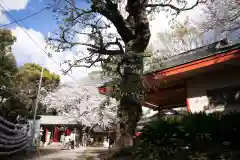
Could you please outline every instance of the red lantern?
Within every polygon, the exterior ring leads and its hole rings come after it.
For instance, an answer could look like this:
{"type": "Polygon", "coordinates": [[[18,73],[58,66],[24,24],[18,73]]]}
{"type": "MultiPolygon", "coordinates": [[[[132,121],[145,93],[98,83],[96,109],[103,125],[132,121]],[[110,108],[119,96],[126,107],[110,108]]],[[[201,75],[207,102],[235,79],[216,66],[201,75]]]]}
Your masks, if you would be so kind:
{"type": "Polygon", "coordinates": [[[100,89],[99,87],[99,92],[102,94],[106,93],[106,88],[105,87],[101,87],[100,89]]]}
{"type": "Polygon", "coordinates": [[[141,135],[141,132],[136,132],[135,134],[137,137],[141,135]]]}

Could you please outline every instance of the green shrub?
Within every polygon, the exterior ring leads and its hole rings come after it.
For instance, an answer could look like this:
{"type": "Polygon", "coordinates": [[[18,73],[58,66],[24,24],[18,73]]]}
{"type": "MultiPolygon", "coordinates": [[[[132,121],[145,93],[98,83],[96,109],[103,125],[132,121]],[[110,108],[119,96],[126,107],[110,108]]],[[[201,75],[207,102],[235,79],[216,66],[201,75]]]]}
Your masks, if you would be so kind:
{"type": "Polygon", "coordinates": [[[132,154],[132,152],[134,148],[130,147],[124,147],[126,148],[121,148],[121,149],[113,153],[112,157],[114,158],[126,156],[131,156],[132,154]]]}
{"type": "Polygon", "coordinates": [[[230,152],[234,152],[240,149],[240,113],[234,112],[225,115],[220,113],[210,114],[201,113],[193,114],[186,115],[179,119],[173,118],[169,118],[151,122],[149,125],[143,128],[142,133],[140,137],[140,141],[134,154],[137,160],[152,160],[185,159],[183,160],[198,159],[196,160],[205,159],[224,159],[224,156],[229,156],[230,152]]]}

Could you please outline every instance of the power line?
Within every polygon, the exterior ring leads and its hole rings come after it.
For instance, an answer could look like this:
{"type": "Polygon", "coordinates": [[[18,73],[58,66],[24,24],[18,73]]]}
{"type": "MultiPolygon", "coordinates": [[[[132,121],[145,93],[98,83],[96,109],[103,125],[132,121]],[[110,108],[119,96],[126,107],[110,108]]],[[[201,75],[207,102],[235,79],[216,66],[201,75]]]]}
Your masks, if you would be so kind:
{"type": "MultiPolygon", "coordinates": [[[[30,39],[34,42],[36,46],[42,50],[47,56],[49,58],[56,64],[57,64],[57,66],[61,69],[62,69],[60,65],[59,67],[59,64],[51,57],[49,57],[47,52],[33,39],[26,30],[22,27],[23,25],[21,26],[17,20],[15,20],[15,18],[4,8],[6,7],[2,7],[4,6],[0,3],[0,6],[13,21],[19,26],[30,39]]],[[[68,73],[67,73],[69,77],[70,77],[79,84],[77,80],[72,76],[68,73]]],[[[84,90],[88,92],[87,88],[83,85],[81,84],[80,84],[83,88],[84,90]]],[[[0,0],[3,4],[4,2],[1,0],[0,0]]],[[[84,95],[82,96],[84,96],[86,92],[82,94],[84,95]]],[[[13,96],[16,98],[17,98],[14,94],[13,96]]],[[[6,82],[4,79],[3,80],[6,82]]],[[[87,105],[89,105],[88,103],[87,105]]]]}
{"type": "MultiPolygon", "coordinates": [[[[5,9],[1,3],[0,2],[0,7],[7,13],[9,17],[13,19],[13,20],[24,32],[35,44],[38,48],[39,48],[46,54],[48,58],[53,59],[51,60],[60,67],[58,68],[61,68],[62,70],[61,66],[59,66],[59,64],[51,57],[49,57],[47,52],[33,39],[25,29],[26,28],[22,27],[23,25],[21,26],[18,21],[16,21],[14,17],[5,9]]],[[[69,77],[70,77],[74,80],[79,84],[77,80],[68,73],[67,73],[69,77]]],[[[80,84],[83,88],[84,90],[88,92],[88,90],[84,85],[80,84]]],[[[4,2],[1,0],[0,0],[3,4],[4,2]]],[[[84,96],[86,92],[82,94],[84,95],[82,96],[84,96]]],[[[89,105],[88,102],[87,105],[89,105]]]]}
{"type": "MultiPolygon", "coordinates": [[[[47,52],[32,38],[29,34],[19,23],[20,22],[17,22],[13,16],[5,9],[1,3],[0,2],[0,7],[4,10],[13,21],[16,22],[16,23],[24,32],[35,44],[35,45],[43,51],[47,56],[49,58],[61,69],[62,69],[60,65],[51,57],[49,57],[47,52]]],[[[68,73],[67,74],[68,76],[72,78],[75,82],[84,88],[84,90],[88,92],[88,90],[84,85],[79,83],[73,76],[68,73]]],[[[4,2],[1,0],[0,0],[3,4],[4,2]]],[[[24,24],[23,21],[22,23],[24,24]]]]}
{"type": "Polygon", "coordinates": [[[72,2],[68,0],[63,0],[68,3],[73,7],[76,9],[76,7],[72,2]]]}
{"type": "MultiPolygon", "coordinates": [[[[49,58],[58,66],[59,66],[60,69],[62,69],[56,61],[51,57],[49,57],[47,52],[34,40],[24,28],[20,25],[18,21],[16,21],[14,17],[6,10],[4,6],[0,3],[0,6],[12,20],[19,26],[30,39],[34,42],[36,46],[42,50],[47,56],[49,58]]],[[[68,76],[72,78],[72,79],[78,83],[78,81],[72,76],[68,73],[67,74],[68,76]]],[[[2,3],[5,3],[1,0],[0,0],[2,3]]]]}
{"type": "Polygon", "coordinates": [[[17,20],[15,21],[13,21],[7,24],[1,25],[0,26],[1,27],[5,27],[9,25],[13,24],[17,22],[19,22],[32,17],[38,14],[39,14],[47,9],[48,9],[54,6],[55,5],[47,7],[46,7],[37,12],[36,12],[25,17],[17,20]]]}
{"type": "MultiPolygon", "coordinates": [[[[47,56],[49,58],[61,69],[62,69],[60,65],[51,57],[49,57],[47,52],[31,37],[28,33],[19,23],[20,22],[17,22],[13,16],[5,9],[1,3],[0,2],[0,7],[7,13],[10,18],[12,18],[12,20],[16,22],[16,23],[24,32],[35,44],[35,45],[41,49],[47,56]]],[[[79,83],[73,76],[68,73],[66,74],[73,79],[76,83],[83,87],[83,88],[87,93],[88,91],[88,90],[84,85],[79,83]]],[[[3,4],[4,2],[1,0],[0,0],[3,4]]],[[[86,93],[83,93],[83,97],[85,94],[86,93]]],[[[24,24],[23,21],[22,23],[24,24]]]]}

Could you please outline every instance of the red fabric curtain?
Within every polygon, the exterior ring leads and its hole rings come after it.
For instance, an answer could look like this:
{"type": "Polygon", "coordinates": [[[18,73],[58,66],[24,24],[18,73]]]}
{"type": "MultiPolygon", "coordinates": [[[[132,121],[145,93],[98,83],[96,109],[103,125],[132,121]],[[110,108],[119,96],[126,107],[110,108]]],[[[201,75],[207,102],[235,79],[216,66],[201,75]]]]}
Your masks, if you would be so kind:
{"type": "Polygon", "coordinates": [[[53,141],[54,142],[59,142],[59,131],[58,127],[54,127],[53,141]]]}

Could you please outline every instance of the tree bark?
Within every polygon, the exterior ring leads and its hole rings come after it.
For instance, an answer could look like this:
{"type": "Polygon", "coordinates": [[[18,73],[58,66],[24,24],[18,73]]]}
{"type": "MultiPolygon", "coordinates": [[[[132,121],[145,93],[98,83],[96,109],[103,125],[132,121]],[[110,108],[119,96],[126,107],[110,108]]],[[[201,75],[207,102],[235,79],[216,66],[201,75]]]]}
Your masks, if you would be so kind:
{"type": "Polygon", "coordinates": [[[143,90],[142,76],[143,74],[143,53],[139,53],[133,49],[137,46],[132,47],[132,43],[131,42],[127,44],[126,45],[126,56],[124,57],[124,61],[123,65],[124,69],[122,79],[120,86],[121,92],[122,92],[122,96],[120,102],[119,113],[120,121],[120,125],[121,139],[120,137],[121,145],[122,147],[131,146],[133,145],[133,138],[135,131],[136,126],[138,121],[140,120],[142,112],[143,90]]]}
{"type": "Polygon", "coordinates": [[[127,26],[132,29],[134,35],[132,39],[128,41],[125,41],[125,49],[126,47],[125,53],[122,64],[123,70],[122,80],[120,85],[120,89],[122,94],[120,102],[119,112],[120,126],[121,137],[120,140],[122,142],[121,147],[132,146],[133,144],[133,138],[135,131],[137,123],[140,119],[142,114],[143,95],[144,97],[142,78],[144,66],[143,65],[144,52],[147,47],[151,35],[149,26],[149,22],[147,17],[145,5],[148,3],[148,0],[144,1],[138,1],[128,0],[127,7],[126,5],[126,10],[129,14],[127,20],[127,26]]]}

